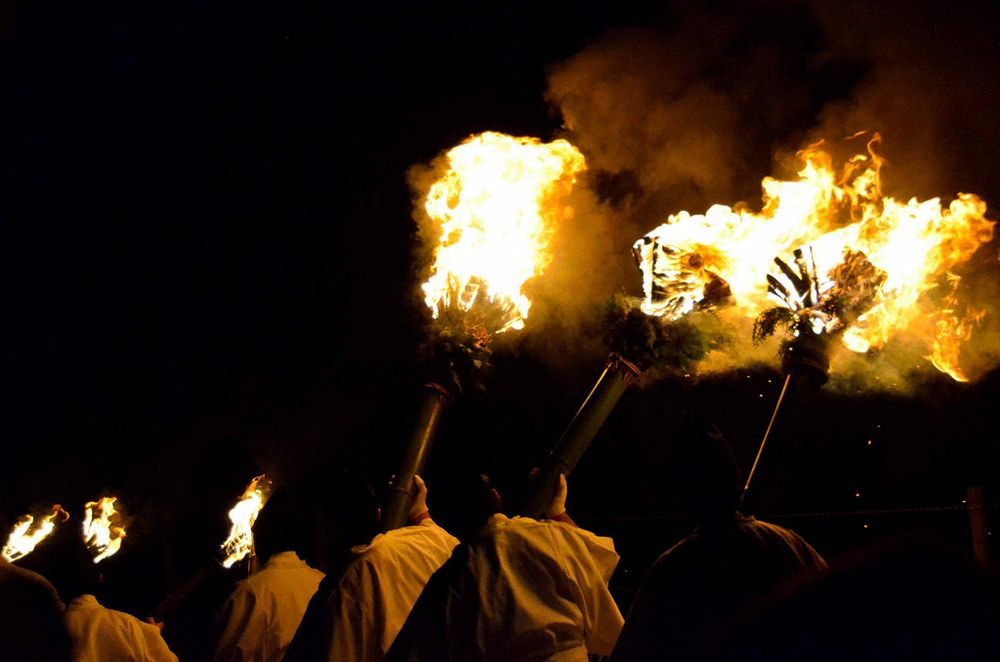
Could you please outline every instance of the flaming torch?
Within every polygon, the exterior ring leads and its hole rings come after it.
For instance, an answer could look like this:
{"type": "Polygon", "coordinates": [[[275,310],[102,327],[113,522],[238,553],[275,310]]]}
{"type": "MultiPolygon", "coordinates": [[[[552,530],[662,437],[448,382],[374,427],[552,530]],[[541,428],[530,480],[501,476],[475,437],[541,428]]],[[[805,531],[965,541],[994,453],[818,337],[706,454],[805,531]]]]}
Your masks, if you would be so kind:
{"type": "Polygon", "coordinates": [[[804,389],[821,387],[829,378],[829,347],[832,339],[843,333],[874,306],[887,277],[885,272],[875,267],[862,252],[844,249],[842,262],[831,270],[823,280],[818,273],[814,253],[810,247],[808,260],[802,248],[794,251],[794,269],[778,256],[773,261],[781,271],[779,275],[767,274],[768,291],[780,304],[761,313],[755,321],[754,340],[759,343],[782,327],[787,337],[781,346],[782,366],[786,376],[772,415],[744,485],[743,495],[745,499],[768,440],[773,433],[787,395],[804,389]]]}
{"type": "Polygon", "coordinates": [[[126,535],[122,513],[114,507],[118,497],[103,497],[96,502],[89,502],[85,504],[85,512],[82,528],[84,544],[93,556],[93,562],[96,564],[118,552],[126,535]]]}
{"type": "Polygon", "coordinates": [[[35,517],[29,514],[23,515],[15,524],[0,554],[9,562],[14,562],[30,554],[38,544],[52,533],[58,521],[64,522],[69,519],[69,514],[57,503],[52,508],[50,514],[38,518],[37,523],[35,517]]]}
{"type": "MultiPolygon", "coordinates": [[[[271,495],[273,484],[263,473],[253,478],[228,514],[231,523],[230,532],[220,547],[221,561],[215,560],[207,564],[169,594],[154,610],[153,617],[156,621],[164,621],[190,597],[205,585],[224,573],[223,568],[228,569],[248,556],[254,559],[254,545],[252,528],[260,512],[271,495]]],[[[252,565],[247,571],[252,572],[252,565]]]]}
{"type": "Polygon", "coordinates": [[[722,290],[729,294],[727,305],[755,321],[754,337],[757,342],[781,328],[787,333],[781,351],[785,382],[747,482],[747,489],[788,394],[806,384],[821,385],[829,377],[829,350],[836,339],[850,351],[862,353],[881,348],[896,334],[905,331],[926,312],[922,295],[949,278],[953,286],[945,306],[924,316],[935,323],[928,342],[932,364],[956,380],[965,379],[957,365],[958,349],[982,314],[974,310],[960,317],[954,293],[958,283],[949,270],[970,258],[982,244],[992,239],[994,222],[985,219],[986,205],[978,196],[961,192],[946,206],[938,199],[901,201],[883,194],[880,173],[883,161],[875,149],[881,139],[876,133],[866,144],[865,152],[852,155],[839,169],[821,142],[799,152],[801,166],[796,179],[785,181],[769,177],[763,180],[763,206],[759,213],[716,204],[700,216],[681,211],[636,243],[635,249],[643,274],[644,312],[675,320],[711,302],[722,290]],[[777,257],[778,274],[768,274],[769,264],[760,257],[794,254],[793,266],[777,257]],[[769,297],[781,304],[772,309],[769,297]]]}
{"type": "Polygon", "coordinates": [[[223,573],[222,567],[228,570],[248,556],[253,557],[253,525],[271,494],[273,486],[266,475],[262,474],[252,479],[237,502],[229,511],[230,529],[225,541],[219,547],[219,554],[223,560],[208,563],[167,596],[153,611],[153,618],[158,621],[163,621],[201,587],[223,573]]]}
{"type": "Polygon", "coordinates": [[[229,518],[232,524],[229,535],[221,546],[221,551],[224,556],[222,563],[223,567],[229,568],[249,555],[254,555],[252,528],[258,514],[265,504],[271,492],[272,486],[271,481],[262,474],[252,479],[238,501],[229,512],[229,518]]]}
{"type": "Polygon", "coordinates": [[[439,379],[425,386],[420,413],[401,465],[393,480],[383,523],[387,530],[404,525],[412,498],[412,477],[423,469],[444,409],[465,384],[479,385],[490,364],[490,342],[496,335],[523,328],[532,304],[524,288],[527,281],[542,274],[550,262],[549,244],[558,222],[572,213],[562,202],[586,164],[580,152],[564,139],[543,144],[539,139],[488,132],[473,136],[450,150],[429,168],[416,170],[412,182],[422,201],[416,213],[425,245],[434,253],[428,280],[422,284],[423,298],[433,317],[432,332],[424,349],[439,379]]]}
{"type": "MultiPolygon", "coordinates": [[[[883,194],[880,173],[883,161],[875,149],[881,138],[876,134],[866,145],[866,150],[849,158],[839,169],[820,142],[798,153],[801,166],[796,179],[785,181],[769,177],[762,180],[763,206],[759,213],[716,204],[700,216],[681,211],[637,242],[635,248],[643,274],[644,300],[641,308],[649,314],[675,319],[709,303],[724,291],[732,308],[753,320],[770,306],[768,270],[770,265],[762,256],[786,255],[803,246],[811,246],[808,258],[821,278],[839,263],[845,249],[864,254],[873,267],[887,274],[870,308],[839,333],[840,342],[849,350],[860,353],[881,348],[895,334],[906,330],[922,315],[921,295],[934,288],[955,265],[967,261],[982,244],[992,239],[994,223],[985,218],[986,204],[974,194],[960,193],[946,206],[938,199],[901,201],[883,194]]],[[[940,323],[930,344],[951,347],[950,351],[935,352],[934,366],[953,377],[961,374],[952,363],[956,336],[963,337],[970,324],[967,320],[947,319],[940,323]]]]}

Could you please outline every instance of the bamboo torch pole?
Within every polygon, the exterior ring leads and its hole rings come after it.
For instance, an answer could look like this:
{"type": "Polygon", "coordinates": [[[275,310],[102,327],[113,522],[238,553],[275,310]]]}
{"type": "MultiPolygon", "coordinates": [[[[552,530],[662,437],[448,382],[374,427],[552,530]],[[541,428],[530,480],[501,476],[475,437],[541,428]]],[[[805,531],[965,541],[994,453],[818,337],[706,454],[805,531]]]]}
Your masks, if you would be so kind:
{"type": "Polygon", "coordinates": [[[589,446],[627,387],[638,379],[640,372],[638,368],[617,354],[613,353],[600,377],[550,453],[540,473],[533,482],[521,511],[524,516],[538,518],[542,516],[546,507],[551,500],[560,474],[570,474],[589,446]]]}
{"type": "Polygon", "coordinates": [[[741,498],[741,505],[746,503],[752,480],[756,474],[766,445],[781,427],[795,401],[805,391],[819,389],[829,378],[829,362],[826,339],[821,336],[811,336],[803,335],[794,341],[782,359],[782,367],[786,377],[771,417],[746,480],[741,498]]]}
{"type": "Polygon", "coordinates": [[[422,472],[428,455],[435,439],[443,412],[452,400],[451,394],[438,384],[430,383],[424,386],[423,397],[417,420],[402,462],[398,471],[390,482],[387,504],[382,522],[383,530],[387,531],[404,526],[407,522],[410,507],[412,503],[414,476],[422,472]]]}

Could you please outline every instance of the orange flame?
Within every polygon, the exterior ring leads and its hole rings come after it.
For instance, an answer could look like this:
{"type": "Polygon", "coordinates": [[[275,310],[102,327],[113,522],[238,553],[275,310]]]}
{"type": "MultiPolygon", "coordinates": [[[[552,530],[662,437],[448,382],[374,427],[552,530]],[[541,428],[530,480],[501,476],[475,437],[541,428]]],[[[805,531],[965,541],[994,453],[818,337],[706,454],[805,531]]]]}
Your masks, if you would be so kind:
{"type": "Polygon", "coordinates": [[[113,555],[119,551],[126,533],[122,520],[122,513],[115,508],[117,497],[102,497],[98,502],[89,502],[84,505],[85,513],[82,527],[84,544],[93,555],[93,560],[95,564],[113,555]],[[113,517],[116,523],[111,522],[113,517]]]}
{"type": "Polygon", "coordinates": [[[224,567],[229,568],[233,565],[247,556],[253,554],[253,541],[252,528],[260,511],[270,495],[272,486],[271,482],[263,474],[252,479],[239,500],[229,512],[229,518],[232,524],[229,535],[221,547],[225,557],[222,563],[224,567]]]}
{"type": "Polygon", "coordinates": [[[968,309],[965,315],[961,316],[957,313],[958,301],[955,294],[961,278],[948,272],[947,277],[951,284],[950,292],[942,299],[942,307],[935,311],[931,318],[936,332],[930,344],[931,353],[927,358],[940,370],[960,382],[970,381],[959,367],[959,356],[962,343],[970,339],[974,327],[980,323],[985,314],[985,310],[968,309]]]}
{"type": "Polygon", "coordinates": [[[40,542],[52,533],[57,523],[55,518],[59,515],[61,522],[69,520],[69,514],[57,503],[52,508],[50,514],[40,518],[37,523],[32,515],[23,515],[15,524],[1,553],[6,560],[11,562],[16,561],[31,553],[40,542]]]}
{"type": "Polygon", "coordinates": [[[448,170],[431,185],[423,199],[423,207],[439,232],[431,276],[422,286],[426,303],[436,320],[443,307],[454,305],[466,311],[481,298],[512,309],[495,333],[522,328],[531,304],[522,289],[527,280],[542,273],[551,259],[548,247],[556,222],[571,210],[560,205],[561,198],[567,194],[577,174],[585,169],[584,157],[565,139],[544,144],[537,139],[487,132],[471,137],[446,153],[448,170]]]}
{"type": "MultiPolygon", "coordinates": [[[[897,332],[908,327],[920,313],[917,305],[922,293],[937,286],[942,276],[957,264],[968,260],[980,246],[992,238],[994,222],[985,219],[986,203],[975,195],[962,193],[944,207],[939,199],[899,201],[881,193],[880,169],[883,162],[873,149],[880,138],[877,133],[868,144],[866,153],[853,156],[837,172],[830,154],[818,143],[798,153],[802,166],[795,181],[783,181],[768,177],[763,180],[763,206],[761,212],[737,211],[725,205],[713,205],[703,216],[681,211],[635,243],[634,250],[642,273],[645,298],[642,306],[645,313],[677,319],[703,301],[706,287],[715,276],[728,283],[735,305],[752,318],[769,306],[765,279],[775,257],[810,244],[820,276],[827,279],[846,249],[863,253],[876,268],[888,274],[873,307],[844,331],[843,343],[855,353],[880,348],[897,332]]],[[[958,353],[935,352],[935,366],[953,376],[960,374],[953,362],[958,353]]],[[[952,327],[940,325],[935,343],[946,343],[952,327]]]]}

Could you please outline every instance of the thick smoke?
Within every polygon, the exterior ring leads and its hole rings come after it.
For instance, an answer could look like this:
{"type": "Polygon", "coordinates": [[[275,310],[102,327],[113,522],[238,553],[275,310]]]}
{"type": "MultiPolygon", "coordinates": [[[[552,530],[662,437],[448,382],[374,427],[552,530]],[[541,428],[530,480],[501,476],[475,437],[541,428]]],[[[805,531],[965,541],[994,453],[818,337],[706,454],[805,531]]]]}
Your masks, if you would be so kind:
{"type": "MultiPolygon", "coordinates": [[[[539,344],[555,324],[560,347],[545,347],[557,361],[567,360],[577,332],[594,349],[593,302],[622,290],[638,296],[641,283],[630,257],[630,244],[681,208],[698,213],[714,203],[760,207],[760,181],[765,175],[788,176],[793,152],[819,138],[838,140],[861,130],[881,131],[888,164],[884,172],[888,194],[903,198],[953,197],[958,191],[978,193],[994,209],[997,205],[999,132],[993,123],[1000,110],[999,51],[989,39],[991,22],[969,5],[931,11],[900,3],[758,2],[708,10],[692,6],[666,15],[655,25],[611,31],[572,58],[551,67],[547,97],[563,118],[565,136],[582,150],[588,161],[587,189],[576,194],[574,220],[564,225],[549,276],[538,287],[539,344]]],[[[962,269],[962,303],[988,312],[962,356],[963,367],[973,378],[996,365],[1000,314],[995,244],[988,245],[962,269]]],[[[843,387],[906,388],[913,374],[927,368],[920,328],[873,356],[835,356],[843,387]]],[[[733,319],[737,331],[746,326],[745,342],[710,356],[702,371],[727,370],[758,361],[776,364],[772,347],[751,347],[748,320],[733,319]]]]}

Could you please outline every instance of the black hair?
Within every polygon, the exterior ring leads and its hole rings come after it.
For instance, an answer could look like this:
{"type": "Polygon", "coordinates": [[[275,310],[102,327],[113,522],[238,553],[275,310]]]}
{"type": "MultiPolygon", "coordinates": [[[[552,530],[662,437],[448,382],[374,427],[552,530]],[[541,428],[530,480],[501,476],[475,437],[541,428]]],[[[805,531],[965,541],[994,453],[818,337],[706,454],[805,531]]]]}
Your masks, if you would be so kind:
{"type": "Polygon", "coordinates": [[[741,493],[740,472],[732,451],[724,436],[715,424],[698,414],[686,412],[674,436],[672,456],[668,473],[679,490],[681,499],[697,518],[703,523],[707,520],[734,513],[738,505],[741,493]]]}

